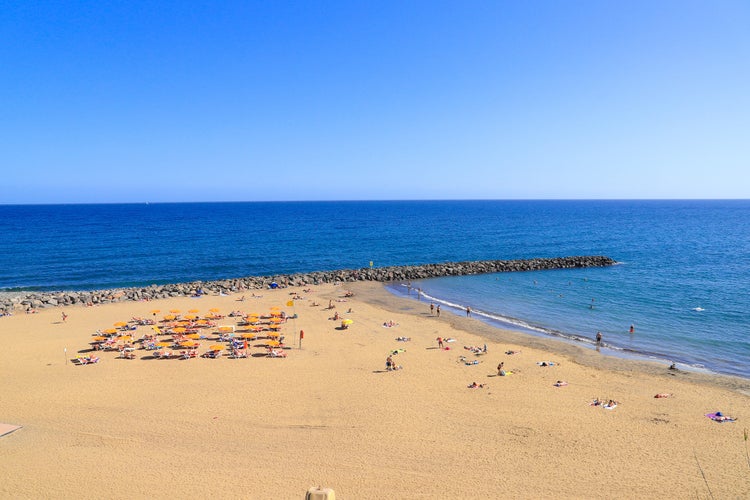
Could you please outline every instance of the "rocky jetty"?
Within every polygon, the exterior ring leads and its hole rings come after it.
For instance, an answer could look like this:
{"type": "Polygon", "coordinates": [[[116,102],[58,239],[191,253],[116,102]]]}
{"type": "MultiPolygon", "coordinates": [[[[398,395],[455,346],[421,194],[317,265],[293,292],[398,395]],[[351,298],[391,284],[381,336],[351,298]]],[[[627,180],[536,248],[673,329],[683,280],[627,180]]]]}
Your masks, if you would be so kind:
{"type": "Polygon", "coordinates": [[[341,283],[361,281],[396,282],[438,277],[493,273],[610,266],[616,263],[613,259],[603,256],[572,256],[572,257],[456,262],[433,264],[338,270],[270,276],[258,276],[212,281],[207,281],[105,290],[7,294],[0,298],[0,313],[5,314],[61,306],[84,305],[90,306],[123,301],[142,301],[184,296],[229,294],[249,290],[257,290],[269,288],[273,282],[281,286],[303,286],[327,283],[341,283]]]}

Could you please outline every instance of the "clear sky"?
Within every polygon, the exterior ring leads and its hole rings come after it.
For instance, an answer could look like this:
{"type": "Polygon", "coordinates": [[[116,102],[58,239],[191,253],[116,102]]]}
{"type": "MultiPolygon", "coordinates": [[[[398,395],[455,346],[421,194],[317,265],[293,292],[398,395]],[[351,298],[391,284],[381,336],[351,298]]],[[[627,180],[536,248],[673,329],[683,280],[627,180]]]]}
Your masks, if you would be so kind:
{"type": "Polygon", "coordinates": [[[0,203],[34,203],[386,199],[659,198],[750,198],[750,1],[736,1],[411,1],[89,1],[30,2],[5,0],[0,5],[0,203]]]}

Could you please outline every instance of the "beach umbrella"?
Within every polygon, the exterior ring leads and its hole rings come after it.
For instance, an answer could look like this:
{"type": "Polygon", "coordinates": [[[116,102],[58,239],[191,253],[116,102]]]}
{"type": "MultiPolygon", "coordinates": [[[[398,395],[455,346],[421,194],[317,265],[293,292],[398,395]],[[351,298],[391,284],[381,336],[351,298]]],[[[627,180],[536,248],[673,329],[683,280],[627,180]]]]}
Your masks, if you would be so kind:
{"type": "Polygon", "coordinates": [[[187,311],[190,313],[197,313],[200,311],[197,309],[191,309],[187,311]]]}
{"type": "Polygon", "coordinates": [[[209,347],[209,349],[215,351],[222,350],[226,348],[226,346],[222,344],[214,344],[209,347]]]}
{"type": "Polygon", "coordinates": [[[156,314],[162,311],[158,310],[160,309],[156,309],[149,311],[153,314],[156,314]]]}
{"type": "Polygon", "coordinates": [[[177,309],[170,309],[169,312],[174,313],[176,314],[181,312],[181,310],[177,309]]]}
{"type": "Polygon", "coordinates": [[[121,322],[117,322],[112,326],[118,327],[122,327],[127,326],[127,322],[125,322],[119,321],[121,322]]]}
{"type": "Polygon", "coordinates": [[[158,347],[168,347],[172,345],[173,343],[171,342],[164,341],[154,344],[158,347]]]}
{"type": "Polygon", "coordinates": [[[274,317],[270,319],[271,324],[272,323],[278,323],[276,324],[283,322],[283,319],[279,317],[274,317]]]}
{"type": "Polygon", "coordinates": [[[196,340],[200,339],[200,335],[196,333],[192,334],[189,334],[185,336],[190,339],[196,340]]]}
{"type": "Polygon", "coordinates": [[[188,314],[190,315],[185,315],[184,318],[190,320],[194,320],[198,318],[197,316],[193,314],[188,314]]]}
{"type": "Polygon", "coordinates": [[[244,339],[252,340],[253,339],[256,337],[255,334],[250,333],[246,333],[241,336],[244,339]]]}
{"type": "Polygon", "coordinates": [[[128,335],[127,335],[119,338],[120,341],[124,342],[128,342],[132,341],[132,337],[128,335]]]}
{"type": "Polygon", "coordinates": [[[234,326],[221,326],[217,329],[221,332],[234,332],[235,329],[234,326]]]}
{"type": "Polygon", "coordinates": [[[209,312],[211,312],[215,313],[220,311],[220,309],[218,308],[211,308],[210,307],[209,312]]]}
{"type": "Polygon", "coordinates": [[[107,340],[107,337],[103,336],[96,336],[92,337],[92,340],[97,341],[102,341],[107,340]]]}
{"type": "Polygon", "coordinates": [[[172,315],[166,315],[162,318],[166,321],[171,321],[175,320],[176,316],[172,315]]]}
{"type": "Polygon", "coordinates": [[[172,329],[172,332],[177,333],[183,333],[187,330],[183,327],[176,327],[172,329]]]}
{"type": "Polygon", "coordinates": [[[267,337],[277,338],[281,335],[277,332],[269,332],[267,335],[267,337]]]}
{"type": "Polygon", "coordinates": [[[111,328],[103,330],[103,332],[109,334],[113,334],[117,333],[117,330],[113,328],[111,328]]]}
{"type": "Polygon", "coordinates": [[[179,344],[179,345],[183,347],[196,347],[200,345],[198,342],[192,341],[186,341],[179,344]]]}
{"type": "Polygon", "coordinates": [[[270,347],[277,347],[281,345],[279,341],[273,340],[269,340],[264,344],[270,347]]]}

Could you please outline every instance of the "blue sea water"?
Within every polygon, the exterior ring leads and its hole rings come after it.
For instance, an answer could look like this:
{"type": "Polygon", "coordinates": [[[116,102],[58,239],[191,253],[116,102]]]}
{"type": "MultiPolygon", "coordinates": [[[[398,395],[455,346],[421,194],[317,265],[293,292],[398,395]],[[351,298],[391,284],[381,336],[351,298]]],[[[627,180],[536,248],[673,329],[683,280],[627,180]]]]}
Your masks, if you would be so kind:
{"type": "Polygon", "coordinates": [[[750,200],[729,201],[417,201],[59,205],[0,205],[0,291],[96,289],[360,267],[428,263],[450,261],[590,255],[607,255],[621,264],[609,268],[567,270],[441,278],[412,283],[429,297],[446,305],[471,306],[475,313],[491,321],[514,324],[536,334],[564,336],[589,341],[601,330],[609,350],[641,354],[750,378],[750,320],[747,315],[750,295],[750,200]]]}

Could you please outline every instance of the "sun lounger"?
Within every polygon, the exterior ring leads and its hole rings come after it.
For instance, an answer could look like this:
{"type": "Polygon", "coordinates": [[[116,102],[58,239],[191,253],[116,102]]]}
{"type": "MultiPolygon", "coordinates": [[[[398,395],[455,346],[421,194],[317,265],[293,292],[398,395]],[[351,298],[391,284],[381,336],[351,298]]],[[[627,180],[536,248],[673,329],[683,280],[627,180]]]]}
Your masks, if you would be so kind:
{"type": "Polygon", "coordinates": [[[80,365],[85,365],[98,363],[98,362],[100,358],[99,358],[95,356],[79,356],[71,361],[75,364],[80,365]]]}

